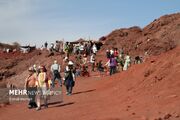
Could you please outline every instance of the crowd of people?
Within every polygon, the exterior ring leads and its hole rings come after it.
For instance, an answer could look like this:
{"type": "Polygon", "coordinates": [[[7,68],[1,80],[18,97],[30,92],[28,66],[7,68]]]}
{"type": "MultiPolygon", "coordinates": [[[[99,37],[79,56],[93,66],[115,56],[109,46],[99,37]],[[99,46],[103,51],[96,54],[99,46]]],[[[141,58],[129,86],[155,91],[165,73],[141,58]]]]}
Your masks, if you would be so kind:
{"type": "MultiPolygon", "coordinates": [[[[53,89],[55,86],[55,82],[57,79],[60,89],[64,85],[66,89],[66,95],[70,96],[71,95],[72,95],[73,88],[75,84],[76,77],[80,76],[85,77],[85,76],[89,77],[91,73],[98,73],[101,75],[100,76],[109,74],[110,76],[118,72],[128,70],[128,69],[132,63],[132,59],[128,53],[125,54],[123,49],[114,48],[106,50],[106,60],[97,60],[96,57],[98,50],[100,49],[95,42],[87,42],[83,43],[73,44],[66,42],[62,50],[63,51],[59,50],[62,48],[56,49],[56,51],[64,52],[64,57],[63,61],[65,66],[65,70],[62,69],[64,66],[60,65],[57,60],[54,60],[54,61],[48,71],[46,67],[45,66],[41,66],[37,67],[36,64],[29,68],[29,74],[26,80],[25,85],[26,89],[31,92],[32,91],[38,91],[39,95],[29,95],[30,100],[29,103],[29,108],[36,108],[36,110],[40,110],[41,108],[41,98],[43,98],[45,108],[49,107],[48,106],[47,97],[47,91],[53,89]],[[51,75],[48,74],[51,73],[51,75]]],[[[134,58],[134,63],[138,64],[142,62],[142,58],[138,56],[134,58]]],[[[55,48],[52,44],[49,51],[53,52],[55,48]]],[[[47,48],[48,44],[46,42],[45,44],[45,48],[47,48]]]]}
{"type": "MultiPolygon", "coordinates": [[[[70,54],[76,54],[74,55],[81,54],[85,54],[90,55],[92,52],[95,53],[99,50],[102,45],[102,43],[100,42],[91,41],[75,42],[70,42],[56,41],[55,43],[51,43],[49,47],[49,51],[52,56],[55,53],[53,52],[65,53],[67,56],[68,58],[70,54]]],[[[48,49],[48,43],[46,42],[45,41],[44,46],[42,44],[42,50],[43,48],[48,49]]]]}
{"type": "MultiPolygon", "coordinates": [[[[132,63],[137,64],[142,63],[142,57],[138,56],[132,59],[128,53],[125,54],[123,49],[114,48],[108,49],[106,51],[106,55],[107,61],[103,60],[98,60],[97,62],[96,55],[97,53],[100,49],[103,44],[100,42],[91,41],[79,42],[67,42],[63,43],[62,41],[56,41],[56,43],[55,44],[51,43],[49,51],[50,51],[50,55],[54,55],[53,51],[60,52],[65,54],[64,61],[69,60],[70,56],[72,55],[76,57],[75,67],[77,71],[76,75],[86,76],[90,76],[90,72],[87,71],[92,71],[94,71],[92,72],[98,71],[102,74],[104,72],[108,73],[107,72],[111,75],[119,71],[126,71],[128,68],[132,63]],[[91,70],[89,68],[89,66],[91,66],[91,70]],[[103,63],[103,62],[108,62],[104,64],[103,63]]],[[[44,45],[46,49],[48,45],[47,42],[44,45]]]]}
{"type": "Polygon", "coordinates": [[[48,108],[47,100],[47,96],[50,95],[49,92],[49,91],[55,87],[55,81],[56,79],[59,83],[59,88],[62,88],[63,83],[64,84],[66,88],[66,93],[67,95],[71,95],[75,82],[75,77],[73,65],[75,64],[71,61],[69,61],[64,72],[64,77],[62,77],[60,73],[61,69],[61,67],[57,62],[57,60],[55,60],[50,69],[51,73],[51,75],[49,75],[47,70],[45,66],[42,66],[36,67],[36,65],[34,65],[28,69],[29,73],[28,77],[26,78],[25,85],[26,90],[30,93],[28,97],[29,97],[30,101],[29,100],[28,108],[36,108],[36,110],[40,110],[41,108],[41,99],[43,99],[45,108],[48,108]],[[36,90],[38,94],[35,94],[36,92],[36,90]],[[34,94],[32,94],[33,92],[34,94]],[[51,76],[53,77],[50,77],[51,76]]]}

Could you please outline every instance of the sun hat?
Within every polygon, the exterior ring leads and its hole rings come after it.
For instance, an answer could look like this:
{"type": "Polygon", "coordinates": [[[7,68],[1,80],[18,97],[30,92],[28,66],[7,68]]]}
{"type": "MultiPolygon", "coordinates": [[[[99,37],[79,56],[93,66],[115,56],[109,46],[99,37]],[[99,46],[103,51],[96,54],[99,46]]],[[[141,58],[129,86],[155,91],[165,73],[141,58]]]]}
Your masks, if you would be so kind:
{"type": "Polygon", "coordinates": [[[71,60],[70,62],[69,60],[68,65],[73,65],[74,64],[71,60]]]}

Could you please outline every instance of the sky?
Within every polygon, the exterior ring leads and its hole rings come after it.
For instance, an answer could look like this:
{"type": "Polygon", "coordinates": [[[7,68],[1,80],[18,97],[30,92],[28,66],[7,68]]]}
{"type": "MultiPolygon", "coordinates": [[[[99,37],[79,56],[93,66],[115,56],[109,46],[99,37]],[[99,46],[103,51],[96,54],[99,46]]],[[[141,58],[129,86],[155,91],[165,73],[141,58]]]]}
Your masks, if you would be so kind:
{"type": "Polygon", "coordinates": [[[132,27],[133,26],[139,26],[143,28],[155,19],[163,15],[168,14],[180,12],[180,0],[0,0],[0,42],[7,43],[19,42],[22,45],[34,45],[41,46],[46,41],[50,43],[59,40],[71,41],[76,40],[80,38],[89,39],[97,39],[108,34],[115,29],[132,27]]]}

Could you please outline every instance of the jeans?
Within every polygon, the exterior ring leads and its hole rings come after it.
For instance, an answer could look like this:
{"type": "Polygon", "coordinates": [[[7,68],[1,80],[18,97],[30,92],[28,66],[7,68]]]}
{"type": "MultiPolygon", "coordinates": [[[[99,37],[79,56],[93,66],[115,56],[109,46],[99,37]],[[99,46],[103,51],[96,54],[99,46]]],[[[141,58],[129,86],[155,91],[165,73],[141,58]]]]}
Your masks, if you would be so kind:
{"type": "Polygon", "coordinates": [[[62,82],[60,74],[57,74],[53,73],[52,86],[53,89],[55,86],[55,80],[57,79],[59,83],[60,86],[62,86],[62,82]]]}
{"type": "Polygon", "coordinates": [[[66,86],[66,89],[68,94],[72,94],[72,91],[73,87],[71,86],[66,86]]]}
{"type": "Polygon", "coordinates": [[[37,107],[36,101],[35,100],[37,89],[36,87],[29,87],[27,88],[28,94],[28,96],[30,100],[28,105],[32,107],[37,107]]]}
{"type": "Polygon", "coordinates": [[[116,66],[110,66],[110,75],[114,74],[116,71],[116,66]]]}

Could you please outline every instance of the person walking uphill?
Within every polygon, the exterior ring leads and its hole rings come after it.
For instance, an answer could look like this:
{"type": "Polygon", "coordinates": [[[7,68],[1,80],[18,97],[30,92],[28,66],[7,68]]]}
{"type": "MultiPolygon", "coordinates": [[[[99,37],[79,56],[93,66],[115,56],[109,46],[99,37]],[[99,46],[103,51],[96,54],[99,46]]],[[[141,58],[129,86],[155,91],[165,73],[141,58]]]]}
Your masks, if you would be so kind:
{"type": "Polygon", "coordinates": [[[67,67],[66,65],[65,78],[64,85],[66,86],[66,90],[67,90],[66,94],[69,95],[73,94],[72,93],[73,88],[75,84],[75,76],[73,72],[73,62],[71,61],[70,60],[67,67]]]}
{"type": "Polygon", "coordinates": [[[125,72],[127,70],[131,63],[131,59],[128,53],[127,54],[125,58],[125,63],[123,69],[125,72]]]}
{"type": "Polygon", "coordinates": [[[55,86],[55,80],[57,79],[61,88],[62,84],[62,82],[60,72],[60,66],[57,62],[57,60],[55,60],[54,63],[53,65],[52,63],[51,70],[53,76],[52,83],[52,88],[56,87],[55,86]]]}
{"type": "Polygon", "coordinates": [[[25,84],[25,88],[28,92],[29,93],[28,96],[30,100],[28,106],[29,109],[34,108],[38,107],[37,106],[36,102],[35,101],[36,94],[37,88],[36,83],[37,79],[37,75],[33,69],[33,67],[31,67],[28,69],[29,73],[28,77],[26,79],[25,84]]]}
{"type": "Polygon", "coordinates": [[[111,55],[110,59],[109,60],[106,64],[107,65],[110,67],[110,75],[114,74],[116,71],[117,61],[114,56],[115,55],[111,55]]]}
{"type": "Polygon", "coordinates": [[[112,55],[110,59],[110,75],[114,74],[116,71],[117,62],[114,56],[112,55]]]}

